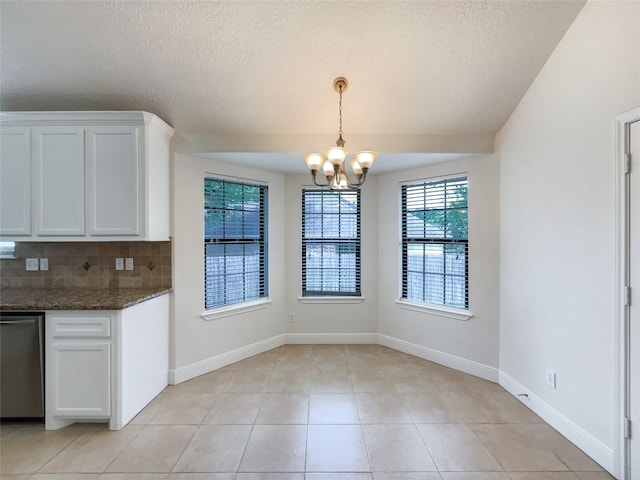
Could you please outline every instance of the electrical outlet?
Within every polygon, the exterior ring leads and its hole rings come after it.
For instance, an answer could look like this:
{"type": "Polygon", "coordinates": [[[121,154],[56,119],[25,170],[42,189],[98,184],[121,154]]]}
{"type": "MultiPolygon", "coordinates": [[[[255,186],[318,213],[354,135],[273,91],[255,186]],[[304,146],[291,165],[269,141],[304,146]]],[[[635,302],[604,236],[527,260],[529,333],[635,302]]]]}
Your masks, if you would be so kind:
{"type": "Polygon", "coordinates": [[[295,324],[295,315],[294,313],[290,313],[289,316],[289,323],[291,324],[295,324]]]}
{"type": "Polygon", "coordinates": [[[49,265],[48,258],[40,258],[39,262],[39,266],[41,271],[46,271],[49,269],[49,265]]]}
{"type": "Polygon", "coordinates": [[[115,269],[118,270],[124,270],[124,259],[122,258],[116,258],[115,261],[115,269]]]}
{"type": "Polygon", "coordinates": [[[555,389],[556,387],[556,373],[549,369],[546,369],[546,382],[548,386],[555,389]]]}
{"type": "Polygon", "coordinates": [[[133,258],[125,258],[125,270],[132,270],[134,269],[133,258]]]}
{"type": "Polygon", "coordinates": [[[29,271],[37,271],[39,268],[39,259],[37,258],[27,258],[26,261],[26,270],[29,271]]]}

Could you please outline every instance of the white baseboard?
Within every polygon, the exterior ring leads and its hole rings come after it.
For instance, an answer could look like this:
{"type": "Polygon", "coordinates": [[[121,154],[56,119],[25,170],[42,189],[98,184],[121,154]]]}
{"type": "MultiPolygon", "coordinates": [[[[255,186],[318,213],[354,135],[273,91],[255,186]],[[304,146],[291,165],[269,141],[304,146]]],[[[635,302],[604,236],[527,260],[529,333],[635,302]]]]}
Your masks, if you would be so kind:
{"type": "Polygon", "coordinates": [[[392,337],[375,333],[289,333],[280,335],[203,360],[177,369],[169,370],[169,384],[174,385],[191,379],[236,362],[285,344],[379,344],[476,376],[494,382],[498,382],[498,370],[492,367],[392,337]]]}
{"type": "Polygon", "coordinates": [[[169,384],[174,385],[242,360],[285,344],[285,335],[278,335],[258,342],[194,363],[174,370],[169,370],[169,384]]]}
{"type": "Polygon", "coordinates": [[[431,361],[435,363],[497,383],[499,378],[499,369],[470,360],[406,341],[385,335],[379,334],[378,344],[431,361]]]}
{"type": "Polygon", "coordinates": [[[288,333],[284,335],[286,339],[286,344],[378,344],[378,333],[288,333]]]}
{"type": "Polygon", "coordinates": [[[345,333],[341,334],[327,333],[290,333],[280,335],[203,360],[177,369],[169,370],[169,384],[174,385],[242,360],[285,344],[378,344],[378,334],[372,333],[345,333]]]}
{"type": "Polygon", "coordinates": [[[504,372],[500,371],[499,384],[515,397],[539,416],[546,422],[573,443],[607,471],[614,472],[614,457],[612,449],[608,447],[588,433],[578,425],[566,417],[504,372]],[[528,397],[518,397],[517,394],[526,394],[528,397]]]}

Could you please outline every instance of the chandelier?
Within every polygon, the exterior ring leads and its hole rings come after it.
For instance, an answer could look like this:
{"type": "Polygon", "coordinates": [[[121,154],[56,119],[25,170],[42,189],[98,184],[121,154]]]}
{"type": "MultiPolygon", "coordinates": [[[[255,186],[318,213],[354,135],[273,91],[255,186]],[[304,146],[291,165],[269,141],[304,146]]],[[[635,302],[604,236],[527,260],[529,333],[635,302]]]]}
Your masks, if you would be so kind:
{"type": "Polygon", "coordinates": [[[339,136],[336,142],[336,146],[328,148],[324,153],[311,153],[304,156],[305,161],[312,174],[314,185],[324,187],[328,187],[332,190],[338,190],[357,189],[365,183],[367,173],[377,155],[374,151],[359,151],[354,153],[352,159],[348,162],[356,178],[355,182],[350,180],[345,166],[348,150],[344,148],[345,142],[342,136],[342,96],[348,87],[348,80],[343,77],[339,77],[334,80],[333,85],[334,90],[339,93],[339,136]],[[321,167],[327,183],[318,183],[317,174],[321,167]]]}

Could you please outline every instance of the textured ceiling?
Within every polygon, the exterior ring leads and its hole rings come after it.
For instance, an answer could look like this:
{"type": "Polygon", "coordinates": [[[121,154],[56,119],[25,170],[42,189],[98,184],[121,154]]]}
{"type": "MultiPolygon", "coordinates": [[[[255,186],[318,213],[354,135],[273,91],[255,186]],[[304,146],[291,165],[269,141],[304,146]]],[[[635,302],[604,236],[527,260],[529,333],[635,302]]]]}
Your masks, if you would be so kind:
{"type": "MultiPolygon", "coordinates": [[[[228,143],[221,151],[246,152],[278,151],[268,139],[337,134],[337,95],[330,87],[335,76],[346,76],[351,84],[344,96],[344,129],[348,147],[350,138],[389,138],[388,142],[366,147],[392,153],[405,136],[414,139],[404,153],[462,153],[475,147],[456,149],[454,145],[472,145],[474,140],[491,138],[503,125],[585,2],[581,1],[440,1],[74,1],[1,1],[0,6],[1,75],[0,104],[1,110],[144,110],[158,114],[184,136],[205,134],[228,143]],[[439,142],[419,142],[422,137],[447,139],[439,142]]],[[[291,140],[281,152],[298,152],[296,142],[291,140]]],[[[202,152],[216,152],[216,140],[204,146],[202,152]]]]}

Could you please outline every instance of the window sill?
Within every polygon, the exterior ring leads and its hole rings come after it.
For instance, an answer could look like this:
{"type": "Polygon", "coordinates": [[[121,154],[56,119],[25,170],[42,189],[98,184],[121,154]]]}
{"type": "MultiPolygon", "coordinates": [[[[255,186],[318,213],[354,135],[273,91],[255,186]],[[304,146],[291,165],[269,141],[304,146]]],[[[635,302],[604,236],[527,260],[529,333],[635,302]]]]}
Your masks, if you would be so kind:
{"type": "Polygon", "coordinates": [[[240,314],[265,308],[272,302],[269,298],[235,304],[205,311],[201,315],[202,319],[209,321],[240,314]]]}
{"type": "Polygon", "coordinates": [[[409,310],[441,316],[467,322],[474,314],[469,310],[460,309],[429,304],[409,301],[402,299],[398,299],[396,302],[401,308],[409,310]]]}
{"type": "Polygon", "coordinates": [[[298,297],[298,302],[305,304],[356,304],[361,303],[366,299],[362,296],[317,296],[315,297],[298,297]]]}

